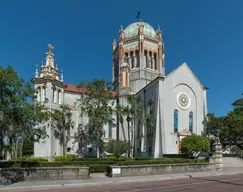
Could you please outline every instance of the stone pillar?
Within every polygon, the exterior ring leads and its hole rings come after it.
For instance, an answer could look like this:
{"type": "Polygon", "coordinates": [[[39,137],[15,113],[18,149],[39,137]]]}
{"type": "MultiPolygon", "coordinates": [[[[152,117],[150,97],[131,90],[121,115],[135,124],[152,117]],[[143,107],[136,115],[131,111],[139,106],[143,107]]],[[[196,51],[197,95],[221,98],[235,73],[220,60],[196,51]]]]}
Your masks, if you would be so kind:
{"type": "Polygon", "coordinates": [[[152,53],[151,60],[151,69],[154,69],[154,57],[152,53]]]}
{"type": "Polygon", "coordinates": [[[220,142],[219,138],[216,138],[214,144],[213,142],[212,151],[212,156],[210,160],[210,163],[214,163],[216,167],[217,172],[218,171],[223,170],[222,155],[222,146],[220,142]]]}
{"type": "Polygon", "coordinates": [[[134,52],[133,54],[134,62],[133,68],[137,68],[137,59],[135,51],[134,52]]]}

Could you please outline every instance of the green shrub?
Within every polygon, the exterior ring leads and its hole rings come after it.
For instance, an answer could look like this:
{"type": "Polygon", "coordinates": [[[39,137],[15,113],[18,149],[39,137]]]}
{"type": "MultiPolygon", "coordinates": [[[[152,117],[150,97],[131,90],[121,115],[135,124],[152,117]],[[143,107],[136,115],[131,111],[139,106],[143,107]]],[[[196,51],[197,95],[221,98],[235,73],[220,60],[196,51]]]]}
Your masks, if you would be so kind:
{"type": "Polygon", "coordinates": [[[102,172],[106,172],[107,168],[107,166],[103,165],[90,165],[89,168],[90,173],[97,173],[102,172]]]}
{"type": "Polygon", "coordinates": [[[143,160],[131,160],[117,163],[119,164],[117,165],[138,165],[155,164],[173,164],[190,163],[204,163],[207,161],[203,159],[186,159],[180,158],[182,159],[177,158],[179,159],[173,158],[172,159],[166,158],[162,158],[160,159],[143,160]]]}
{"type": "Polygon", "coordinates": [[[81,167],[83,166],[90,167],[90,171],[91,173],[96,172],[102,172],[106,171],[106,167],[110,165],[144,165],[149,164],[172,164],[191,163],[204,163],[208,161],[204,159],[196,159],[174,158],[170,158],[148,159],[145,160],[141,159],[137,160],[115,161],[102,159],[93,161],[85,159],[81,161],[61,161],[49,162],[45,160],[41,159],[40,161],[37,161],[38,158],[31,158],[30,159],[26,159],[25,161],[15,161],[11,160],[11,161],[0,162],[0,167],[3,168],[9,168],[30,167],[81,167]],[[32,159],[36,160],[35,161],[31,161],[29,160],[32,159]]]}
{"type": "Polygon", "coordinates": [[[8,160],[11,161],[15,161],[16,162],[21,161],[36,162],[44,161],[47,162],[48,160],[49,159],[34,157],[29,158],[25,157],[21,157],[23,158],[12,158],[8,160]]]}
{"type": "Polygon", "coordinates": [[[35,157],[31,157],[33,158],[27,158],[23,161],[34,162],[48,162],[48,159],[35,157]]]}
{"type": "Polygon", "coordinates": [[[23,161],[27,159],[26,157],[20,157],[22,158],[18,157],[20,158],[10,158],[9,161],[23,161]]]}
{"type": "MultiPolygon", "coordinates": [[[[116,157],[111,157],[107,158],[79,158],[72,161],[86,161],[97,162],[112,161],[117,161],[117,159],[116,157]]],[[[120,157],[118,160],[119,161],[126,161],[127,159],[123,157],[120,157]]]]}
{"type": "Polygon", "coordinates": [[[195,152],[209,152],[210,150],[210,143],[209,139],[205,138],[205,137],[193,134],[191,135],[189,135],[183,138],[181,142],[181,152],[184,154],[188,154],[190,155],[194,153],[195,152]]]}
{"type": "Polygon", "coordinates": [[[60,156],[56,156],[54,159],[55,162],[70,162],[79,158],[78,157],[77,155],[67,154],[66,155],[60,156]]]}

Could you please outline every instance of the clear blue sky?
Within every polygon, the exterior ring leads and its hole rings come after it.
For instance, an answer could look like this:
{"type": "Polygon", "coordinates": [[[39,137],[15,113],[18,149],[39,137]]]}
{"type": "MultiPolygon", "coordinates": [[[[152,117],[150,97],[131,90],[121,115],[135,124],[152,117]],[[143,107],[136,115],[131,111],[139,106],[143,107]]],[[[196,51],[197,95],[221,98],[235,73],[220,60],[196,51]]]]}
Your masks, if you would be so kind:
{"type": "Polygon", "coordinates": [[[243,0],[237,0],[230,1],[224,0],[205,0],[201,1],[189,0],[155,0],[151,1],[139,0],[125,0],[119,1],[103,0],[91,0],[87,1],[79,0],[43,0],[39,1],[29,0],[0,0],[0,63],[4,68],[10,63],[19,74],[28,80],[34,76],[35,65],[41,63],[47,50],[47,44],[51,43],[55,48],[54,52],[59,67],[64,69],[64,77],[66,83],[78,84],[82,80],[90,80],[94,78],[100,78],[111,79],[111,46],[114,38],[118,38],[119,25],[126,27],[129,23],[136,21],[136,14],[138,9],[142,9],[142,19],[156,28],[160,24],[165,44],[165,61],[166,73],[170,72],[185,61],[203,84],[208,88],[208,104],[210,112],[214,112],[218,115],[224,115],[231,107],[232,101],[240,97],[243,90],[243,53],[243,0]]]}

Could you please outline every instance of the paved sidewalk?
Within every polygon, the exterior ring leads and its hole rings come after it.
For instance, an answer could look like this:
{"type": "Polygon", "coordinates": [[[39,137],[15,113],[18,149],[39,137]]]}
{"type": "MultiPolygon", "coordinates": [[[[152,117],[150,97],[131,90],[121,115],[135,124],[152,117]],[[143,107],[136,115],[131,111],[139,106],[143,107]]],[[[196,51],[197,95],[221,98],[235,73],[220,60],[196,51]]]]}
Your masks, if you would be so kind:
{"type": "Polygon", "coordinates": [[[232,168],[226,168],[222,171],[197,172],[189,173],[176,173],[172,174],[156,175],[142,176],[126,177],[114,178],[102,177],[101,175],[97,175],[87,180],[69,180],[47,181],[29,181],[16,183],[9,185],[0,185],[0,191],[5,190],[17,189],[21,190],[21,189],[54,188],[84,185],[92,185],[106,183],[106,184],[111,183],[133,182],[148,181],[164,180],[183,179],[194,177],[200,177],[217,176],[224,175],[243,174],[243,168],[241,167],[239,168],[236,167],[232,168]]]}

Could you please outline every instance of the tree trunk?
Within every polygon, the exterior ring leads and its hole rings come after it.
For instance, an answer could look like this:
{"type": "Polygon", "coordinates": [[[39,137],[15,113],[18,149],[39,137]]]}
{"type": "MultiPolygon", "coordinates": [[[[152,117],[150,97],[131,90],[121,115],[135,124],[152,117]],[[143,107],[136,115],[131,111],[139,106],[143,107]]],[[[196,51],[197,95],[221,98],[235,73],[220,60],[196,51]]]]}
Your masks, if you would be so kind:
{"type": "Polygon", "coordinates": [[[65,143],[66,145],[65,133],[63,133],[63,145],[62,143],[63,151],[63,155],[67,154],[66,153],[65,147],[66,149],[65,143]]]}
{"type": "Polygon", "coordinates": [[[4,159],[3,158],[3,137],[1,133],[0,138],[0,160],[4,159]]]}
{"type": "Polygon", "coordinates": [[[125,133],[124,124],[123,118],[124,117],[120,116],[120,123],[122,128],[123,136],[124,140],[126,141],[127,140],[126,137],[125,133]],[[122,120],[121,121],[121,119],[122,119],[122,120]]]}
{"type": "Polygon", "coordinates": [[[147,152],[147,128],[148,127],[144,126],[144,152],[147,152]]]}
{"type": "Polygon", "coordinates": [[[23,148],[24,140],[22,138],[20,145],[19,152],[19,156],[22,157],[23,157],[23,148]]]}
{"type": "MultiPolygon", "coordinates": [[[[130,133],[130,126],[129,121],[127,121],[128,129],[128,140],[131,145],[132,145],[130,133]]],[[[131,157],[131,150],[133,149],[129,150],[128,155],[128,157],[131,157]]]]}
{"type": "Polygon", "coordinates": [[[100,153],[99,146],[97,148],[97,158],[99,158],[100,157],[100,153]]]}
{"type": "Polygon", "coordinates": [[[11,137],[11,158],[14,158],[15,156],[14,149],[15,151],[14,142],[12,138],[11,137]]]}
{"type": "Polygon", "coordinates": [[[135,126],[134,128],[135,124],[134,121],[135,117],[134,119],[134,114],[132,114],[132,122],[131,120],[132,124],[132,134],[131,135],[132,139],[131,137],[132,143],[132,158],[136,157],[135,156],[135,126]]]}
{"type": "Polygon", "coordinates": [[[18,156],[18,143],[16,138],[15,143],[15,158],[19,157],[18,156]]]}

